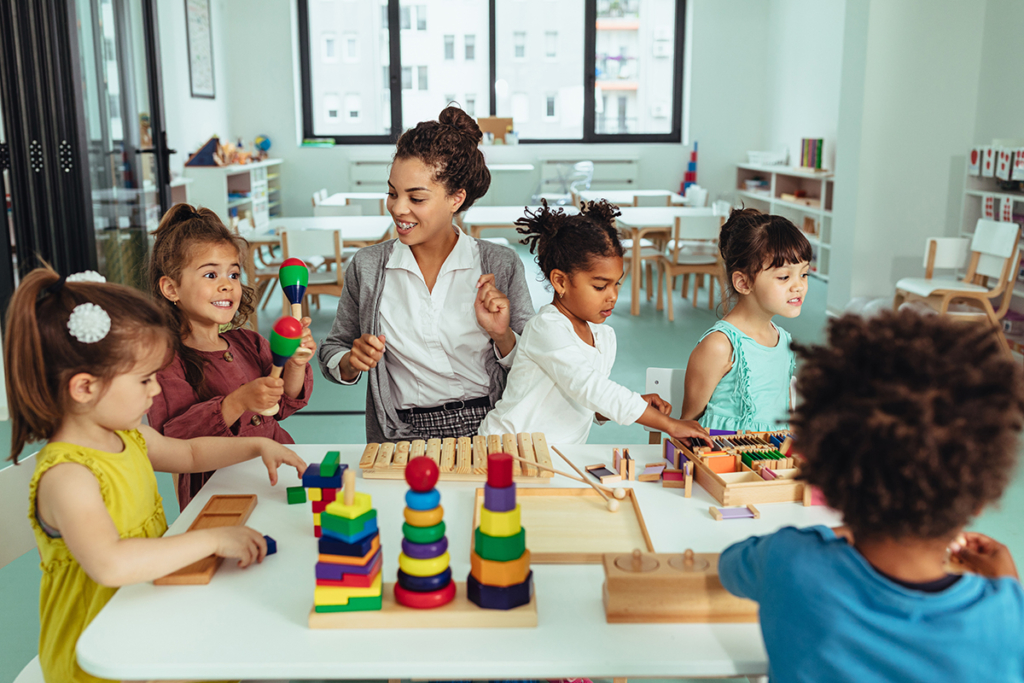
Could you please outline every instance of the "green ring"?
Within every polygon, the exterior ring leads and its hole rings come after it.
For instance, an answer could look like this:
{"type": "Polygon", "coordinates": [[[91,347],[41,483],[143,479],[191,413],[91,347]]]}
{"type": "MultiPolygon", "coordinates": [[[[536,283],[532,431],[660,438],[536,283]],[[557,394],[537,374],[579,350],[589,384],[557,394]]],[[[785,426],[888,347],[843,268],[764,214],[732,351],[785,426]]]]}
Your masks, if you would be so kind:
{"type": "Polygon", "coordinates": [[[446,529],[444,521],[442,521],[436,525],[428,527],[419,527],[413,526],[407,523],[403,523],[403,536],[412,543],[419,543],[424,544],[437,542],[445,535],[446,529]]]}
{"type": "Polygon", "coordinates": [[[522,556],[526,549],[525,534],[525,529],[521,528],[517,534],[506,537],[495,537],[484,534],[478,526],[475,530],[475,538],[474,551],[484,560],[503,562],[515,560],[522,556]]]}

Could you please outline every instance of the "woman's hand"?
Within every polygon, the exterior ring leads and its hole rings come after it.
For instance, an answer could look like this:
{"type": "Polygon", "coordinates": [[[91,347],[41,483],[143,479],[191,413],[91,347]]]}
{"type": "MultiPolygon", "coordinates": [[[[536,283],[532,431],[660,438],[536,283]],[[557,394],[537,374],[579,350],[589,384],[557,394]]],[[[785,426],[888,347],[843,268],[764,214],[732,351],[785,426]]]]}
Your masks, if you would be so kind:
{"type": "Polygon", "coordinates": [[[649,405],[665,415],[670,415],[672,407],[670,403],[663,400],[658,394],[646,394],[641,396],[649,405]]]}
{"type": "Polygon", "coordinates": [[[495,276],[491,274],[483,274],[477,282],[478,292],[474,306],[478,322],[494,342],[502,358],[508,356],[515,346],[515,335],[509,326],[510,322],[510,303],[508,297],[495,286],[495,276]]]}
{"type": "Polygon", "coordinates": [[[301,342],[299,347],[293,356],[289,359],[288,363],[296,367],[303,369],[306,364],[310,361],[315,354],[317,347],[310,330],[311,318],[304,316],[301,320],[302,329],[301,342]]]}
{"type": "Polygon", "coordinates": [[[1006,546],[985,535],[974,532],[964,532],[961,539],[953,542],[950,546],[951,560],[968,571],[985,577],[996,578],[1008,576],[1018,578],[1016,567],[1011,554],[1006,546]]]}
{"type": "Polygon", "coordinates": [[[270,439],[261,439],[261,457],[268,471],[270,481],[272,486],[276,485],[278,478],[278,468],[283,465],[294,466],[300,479],[305,472],[307,465],[294,451],[270,439]]]}
{"type": "Polygon", "coordinates": [[[349,353],[344,355],[339,367],[342,378],[348,381],[354,380],[360,372],[365,372],[376,366],[383,357],[386,342],[385,335],[376,336],[368,334],[364,334],[355,340],[349,353]]]}

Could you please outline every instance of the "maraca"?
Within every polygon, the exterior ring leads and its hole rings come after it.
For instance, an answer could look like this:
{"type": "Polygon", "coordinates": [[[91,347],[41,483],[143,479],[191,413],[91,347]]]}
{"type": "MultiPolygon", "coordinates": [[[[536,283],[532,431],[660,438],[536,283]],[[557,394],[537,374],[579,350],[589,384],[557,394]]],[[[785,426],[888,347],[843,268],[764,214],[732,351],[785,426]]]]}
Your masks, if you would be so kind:
{"type": "Polygon", "coordinates": [[[308,285],[309,277],[309,272],[305,263],[297,258],[289,258],[282,263],[279,272],[279,279],[283,290],[292,307],[292,316],[296,319],[302,319],[302,301],[308,285]]]}
{"type": "MultiPolygon", "coordinates": [[[[284,366],[300,347],[302,339],[302,324],[294,317],[286,316],[279,319],[274,325],[270,338],[270,345],[273,358],[273,367],[269,377],[278,378],[282,376],[284,366]]],[[[267,410],[259,412],[266,416],[275,415],[279,409],[279,404],[267,410]]]]}

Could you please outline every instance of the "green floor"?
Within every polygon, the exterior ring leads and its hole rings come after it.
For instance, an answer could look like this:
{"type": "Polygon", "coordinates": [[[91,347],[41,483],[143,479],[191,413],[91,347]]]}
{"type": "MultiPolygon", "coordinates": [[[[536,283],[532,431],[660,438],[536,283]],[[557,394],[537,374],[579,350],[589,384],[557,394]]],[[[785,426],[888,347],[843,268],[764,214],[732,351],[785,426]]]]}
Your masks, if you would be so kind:
{"type": "MultiPolygon", "coordinates": [[[[702,293],[703,306],[696,309],[676,298],[675,323],[668,322],[666,315],[655,310],[654,303],[642,299],[640,317],[629,316],[628,280],[610,323],[615,329],[618,341],[618,355],[612,379],[638,390],[643,390],[646,367],[684,367],[689,353],[702,334],[716,319],[716,314],[706,309],[706,293],[702,293]]],[[[0,683],[12,682],[21,669],[37,652],[38,624],[37,599],[40,573],[36,554],[31,552],[0,570],[0,683]]],[[[364,419],[362,415],[304,415],[300,413],[282,423],[298,443],[364,443],[364,419]]],[[[1010,489],[998,510],[987,512],[976,527],[1006,542],[1017,557],[1024,557],[1024,531],[1016,521],[1024,517],[1024,482],[1018,480],[1010,489]]],[[[317,370],[318,379],[307,411],[362,412],[365,399],[365,384],[344,387],[324,381],[317,370]]],[[[802,317],[784,324],[798,342],[822,341],[825,327],[825,285],[812,278],[802,317]]],[[[647,433],[639,426],[622,427],[611,424],[591,430],[590,443],[647,443],[647,433]]],[[[313,313],[313,332],[318,341],[326,335],[332,323],[336,300],[325,300],[320,311],[313,313]]],[[[535,279],[538,271],[526,251],[522,249],[535,306],[549,302],[551,297],[535,279]]],[[[169,522],[178,515],[167,475],[160,475],[169,522]]],[[[275,298],[261,318],[261,330],[266,334],[279,310],[279,300],[275,298]]],[[[0,422],[0,443],[9,443],[9,423],[0,422]]]]}

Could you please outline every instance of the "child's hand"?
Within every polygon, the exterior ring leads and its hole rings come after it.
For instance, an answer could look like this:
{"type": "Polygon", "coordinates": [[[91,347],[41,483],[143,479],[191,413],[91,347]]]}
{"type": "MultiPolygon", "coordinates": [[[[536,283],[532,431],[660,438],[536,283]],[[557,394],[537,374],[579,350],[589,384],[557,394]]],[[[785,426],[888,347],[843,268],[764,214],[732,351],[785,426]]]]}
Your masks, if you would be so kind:
{"type": "Polygon", "coordinates": [[[246,526],[212,528],[192,533],[208,533],[214,537],[216,546],[215,555],[226,558],[238,558],[240,568],[246,568],[254,562],[261,563],[265,557],[267,548],[265,539],[260,533],[246,526]]]}
{"type": "Polygon", "coordinates": [[[270,439],[263,439],[261,457],[268,470],[270,481],[272,486],[276,485],[278,478],[277,470],[282,465],[289,465],[294,466],[300,479],[308,465],[290,449],[270,439]]]}
{"type": "Polygon", "coordinates": [[[707,432],[698,422],[691,420],[671,420],[671,426],[666,432],[671,436],[677,439],[689,438],[703,441],[710,447],[714,447],[707,432]]]}
{"type": "Polygon", "coordinates": [[[672,405],[656,394],[646,394],[641,396],[649,405],[658,410],[665,415],[669,415],[671,412],[672,405]]]}
{"type": "Polygon", "coordinates": [[[311,318],[307,317],[301,318],[302,331],[301,342],[299,347],[295,353],[288,362],[294,366],[301,368],[307,364],[315,354],[317,347],[310,330],[311,318]]]}
{"type": "Polygon", "coordinates": [[[368,334],[364,334],[354,341],[351,351],[347,355],[347,363],[353,371],[352,373],[342,373],[354,375],[360,372],[365,372],[376,366],[383,356],[386,342],[385,335],[376,336],[368,334]]]}
{"type": "Polygon", "coordinates": [[[478,291],[474,306],[478,322],[492,339],[497,340],[508,333],[510,321],[510,303],[508,297],[495,286],[495,276],[491,274],[483,274],[477,284],[478,291]]]}
{"type": "Polygon", "coordinates": [[[226,397],[225,401],[231,400],[241,407],[243,411],[261,412],[272,408],[277,405],[284,392],[284,380],[280,378],[263,377],[244,384],[226,397]]]}
{"type": "Polygon", "coordinates": [[[968,571],[985,577],[994,578],[1007,576],[1018,578],[1016,567],[1011,554],[1006,546],[985,535],[974,532],[965,532],[962,536],[964,543],[955,541],[950,545],[951,559],[968,571]]]}

